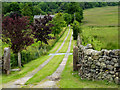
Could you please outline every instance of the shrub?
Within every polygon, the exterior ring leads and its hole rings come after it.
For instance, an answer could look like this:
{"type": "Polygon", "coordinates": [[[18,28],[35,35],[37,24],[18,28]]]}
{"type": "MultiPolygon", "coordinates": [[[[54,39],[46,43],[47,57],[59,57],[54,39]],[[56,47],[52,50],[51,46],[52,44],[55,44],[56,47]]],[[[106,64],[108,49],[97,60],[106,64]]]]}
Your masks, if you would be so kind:
{"type": "Polygon", "coordinates": [[[77,40],[78,33],[79,33],[83,32],[81,30],[80,23],[79,22],[75,20],[75,22],[74,20],[72,27],[73,25],[73,39],[76,40],[77,40]]]}
{"type": "Polygon", "coordinates": [[[66,21],[67,25],[71,23],[72,19],[72,18],[71,14],[65,13],[63,15],[64,20],[66,21]]]}
{"type": "Polygon", "coordinates": [[[52,29],[52,32],[54,35],[55,36],[59,34],[61,33],[59,32],[61,32],[63,28],[61,27],[66,27],[66,22],[64,20],[62,13],[57,13],[51,22],[53,25],[54,23],[54,27],[50,28],[52,29]]]}

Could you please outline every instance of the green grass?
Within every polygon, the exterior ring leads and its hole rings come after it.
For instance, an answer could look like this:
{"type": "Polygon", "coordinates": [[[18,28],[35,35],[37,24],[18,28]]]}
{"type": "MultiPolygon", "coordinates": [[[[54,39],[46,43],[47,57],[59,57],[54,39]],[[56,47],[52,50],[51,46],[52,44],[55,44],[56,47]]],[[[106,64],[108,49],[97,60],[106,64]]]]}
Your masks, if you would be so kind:
{"type": "Polygon", "coordinates": [[[64,57],[64,55],[59,56],[58,54],[57,56],[56,56],[44,67],[30,79],[25,83],[28,84],[35,84],[46,78],[48,76],[52,74],[52,72],[53,74],[55,70],[56,70],[63,59],[64,57]]]}
{"type": "Polygon", "coordinates": [[[14,72],[10,72],[12,73],[8,76],[4,74],[2,76],[2,83],[6,83],[10,81],[14,81],[14,80],[25,76],[26,74],[30,72],[36,68],[51,56],[45,55],[47,56],[42,56],[39,58],[30,62],[27,64],[25,64],[21,71],[17,72],[18,71],[14,72]]]}
{"type": "Polygon", "coordinates": [[[62,27],[63,30],[56,36],[53,36],[57,38],[53,39],[49,39],[48,41],[48,45],[52,47],[50,50],[53,49],[53,48],[56,43],[63,35],[67,28],[68,27],[62,27]]]}
{"type": "Polygon", "coordinates": [[[107,49],[118,49],[118,27],[84,27],[82,28],[83,32],[82,30],[82,36],[83,39],[82,42],[83,40],[82,44],[84,45],[88,45],[86,44],[91,43],[96,50],[107,49]]]}
{"type": "MultiPolygon", "coordinates": [[[[24,77],[24,76],[35,69],[46,60],[51,56],[45,55],[43,56],[40,57],[40,58],[33,60],[30,62],[26,64],[24,64],[24,66],[21,71],[17,72],[10,72],[12,73],[8,76],[4,74],[2,76],[2,83],[5,83],[16,80],[17,79],[24,77]]],[[[55,45],[52,50],[51,52],[56,52],[56,51],[60,46],[65,38],[68,32],[68,31],[67,29],[63,35],[55,45]]]]}
{"type": "MultiPolygon", "coordinates": [[[[35,84],[46,78],[48,76],[52,74],[57,68],[63,59],[64,57],[64,55],[60,56],[56,56],[44,67],[30,79],[25,83],[28,84],[35,84]]],[[[67,35],[68,31],[68,28],[62,37],[56,44],[54,47],[50,52],[52,53],[56,51],[57,49],[55,48],[59,48],[63,41],[67,35]]],[[[65,43],[65,44],[61,50],[61,52],[66,52],[68,48],[69,42],[72,34],[72,30],[71,30],[69,35],[65,43]]]]}
{"type": "Polygon", "coordinates": [[[70,53],[73,53],[73,49],[75,45],[76,47],[76,40],[74,40],[72,39],[70,51],[70,53]]]}
{"type": "Polygon", "coordinates": [[[111,50],[120,48],[118,46],[118,26],[117,28],[118,24],[118,6],[106,6],[108,7],[103,7],[88,9],[84,10],[84,17],[82,27],[82,34],[81,34],[83,41],[82,39],[82,43],[83,45],[92,44],[94,48],[94,49],[98,50],[105,49],[111,50]]]}
{"type": "Polygon", "coordinates": [[[83,16],[84,14],[83,25],[88,26],[118,26],[118,6],[109,6],[105,7],[101,7],[89,9],[84,10],[84,13],[83,16]]]}
{"type": "Polygon", "coordinates": [[[55,53],[61,45],[66,37],[68,32],[68,28],[64,33],[63,35],[54,46],[48,53],[55,53]]]}
{"type": "Polygon", "coordinates": [[[71,29],[69,34],[63,46],[59,52],[60,53],[66,53],[69,45],[70,40],[72,33],[72,29],[71,29]]]}
{"type": "Polygon", "coordinates": [[[78,76],[78,72],[73,72],[73,58],[72,60],[73,56],[74,55],[70,55],[68,58],[68,60],[64,70],[63,71],[61,75],[61,79],[59,83],[57,84],[60,84],[60,88],[118,88],[119,86],[120,85],[116,85],[115,83],[109,83],[105,81],[96,81],[84,80],[86,79],[82,80],[81,81],[80,76],[78,76]],[[72,74],[72,73],[77,73],[73,75],[72,74]]]}

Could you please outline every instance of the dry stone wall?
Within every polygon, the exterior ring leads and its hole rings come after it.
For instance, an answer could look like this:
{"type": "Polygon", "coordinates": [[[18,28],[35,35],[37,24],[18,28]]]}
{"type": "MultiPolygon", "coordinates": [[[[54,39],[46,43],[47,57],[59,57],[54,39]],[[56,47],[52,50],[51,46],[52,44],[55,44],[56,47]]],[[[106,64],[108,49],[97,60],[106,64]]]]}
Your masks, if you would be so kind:
{"type": "Polygon", "coordinates": [[[78,72],[79,70],[79,74],[81,78],[85,78],[89,80],[106,80],[111,82],[115,82],[116,84],[120,84],[120,49],[112,50],[108,50],[104,49],[100,51],[94,50],[93,51],[92,46],[93,45],[89,44],[86,46],[81,45],[79,35],[78,37],[78,60],[76,64],[78,67],[77,63],[78,63],[80,67],[79,66],[78,72]]]}

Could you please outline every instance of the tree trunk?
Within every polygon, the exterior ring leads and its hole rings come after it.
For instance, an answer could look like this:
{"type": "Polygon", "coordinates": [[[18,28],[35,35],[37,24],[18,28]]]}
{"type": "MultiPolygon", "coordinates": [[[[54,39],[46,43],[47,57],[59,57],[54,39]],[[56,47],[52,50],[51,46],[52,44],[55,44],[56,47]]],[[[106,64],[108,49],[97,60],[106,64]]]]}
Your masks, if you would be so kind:
{"type": "Polygon", "coordinates": [[[39,57],[40,57],[39,49],[35,47],[39,57]]]}
{"type": "Polygon", "coordinates": [[[42,46],[42,40],[41,42],[41,48],[42,46]]]}
{"type": "Polygon", "coordinates": [[[18,65],[21,70],[21,55],[19,51],[18,53],[18,65]]]}
{"type": "Polygon", "coordinates": [[[40,44],[39,42],[39,51],[41,49],[42,45],[42,40],[40,44]]]}

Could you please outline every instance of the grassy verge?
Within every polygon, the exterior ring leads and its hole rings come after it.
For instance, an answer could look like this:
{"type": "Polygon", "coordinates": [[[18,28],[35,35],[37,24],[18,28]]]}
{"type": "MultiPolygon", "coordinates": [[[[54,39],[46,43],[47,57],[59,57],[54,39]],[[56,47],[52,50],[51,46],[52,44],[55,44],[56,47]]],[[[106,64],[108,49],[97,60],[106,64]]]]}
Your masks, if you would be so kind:
{"type": "Polygon", "coordinates": [[[63,35],[54,46],[48,53],[55,53],[61,45],[66,37],[68,32],[68,28],[63,35]]]}
{"type": "Polygon", "coordinates": [[[4,74],[2,76],[2,83],[6,83],[10,81],[14,81],[16,79],[23,77],[29,72],[35,69],[36,68],[51,56],[46,55],[45,56],[41,56],[41,57],[28,63],[29,64],[25,64],[21,71],[17,72],[18,71],[14,72],[10,72],[12,73],[8,76],[4,74]]]}
{"type": "Polygon", "coordinates": [[[66,40],[63,46],[59,52],[60,53],[66,53],[69,45],[70,40],[72,33],[72,29],[71,29],[67,39],[66,40]]]}
{"type": "Polygon", "coordinates": [[[71,44],[70,53],[73,53],[73,49],[75,45],[76,47],[76,43],[77,41],[76,40],[72,40],[71,44]]]}
{"type": "Polygon", "coordinates": [[[82,81],[78,75],[78,72],[73,72],[73,67],[72,69],[73,65],[73,58],[72,60],[73,56],[74,55],[70,55],[68,58],[68,60],[64,70],[62,73],[60,83],[59,81],[60,87],[61,88],[118,88],[119,86],[113,83],[109,83],[105,81],[96,81],[84,80],[86,79],[83,80],[82,81]],[[73,74],[71,73],[77,73],[75,74],[71,75],[73,74]]]}
{"type": "Polygon", "coordinates": [[[63,27],[63,30],[60,32],[61,33],[56,36],[55,37],[57,38],[48,40],[48,44],[51,48],[50,47],[49,51],[54,48],[55,44],[59,41],[61,37],[63,37],[64,34],[67,29],[67,27],[63,27]]]}
{"type": "Polygon", "coordinates": [[[64,57],[64,55],[58,56],[60,55],[56,56],[44,67],[30,79],[25,83],[28,84],[36,84],[36,83],[41,81],[42,80],[46,77],[52,74],[52,72],[53,74],[55,70],[56,70],[63,59],[64,57]]]}

